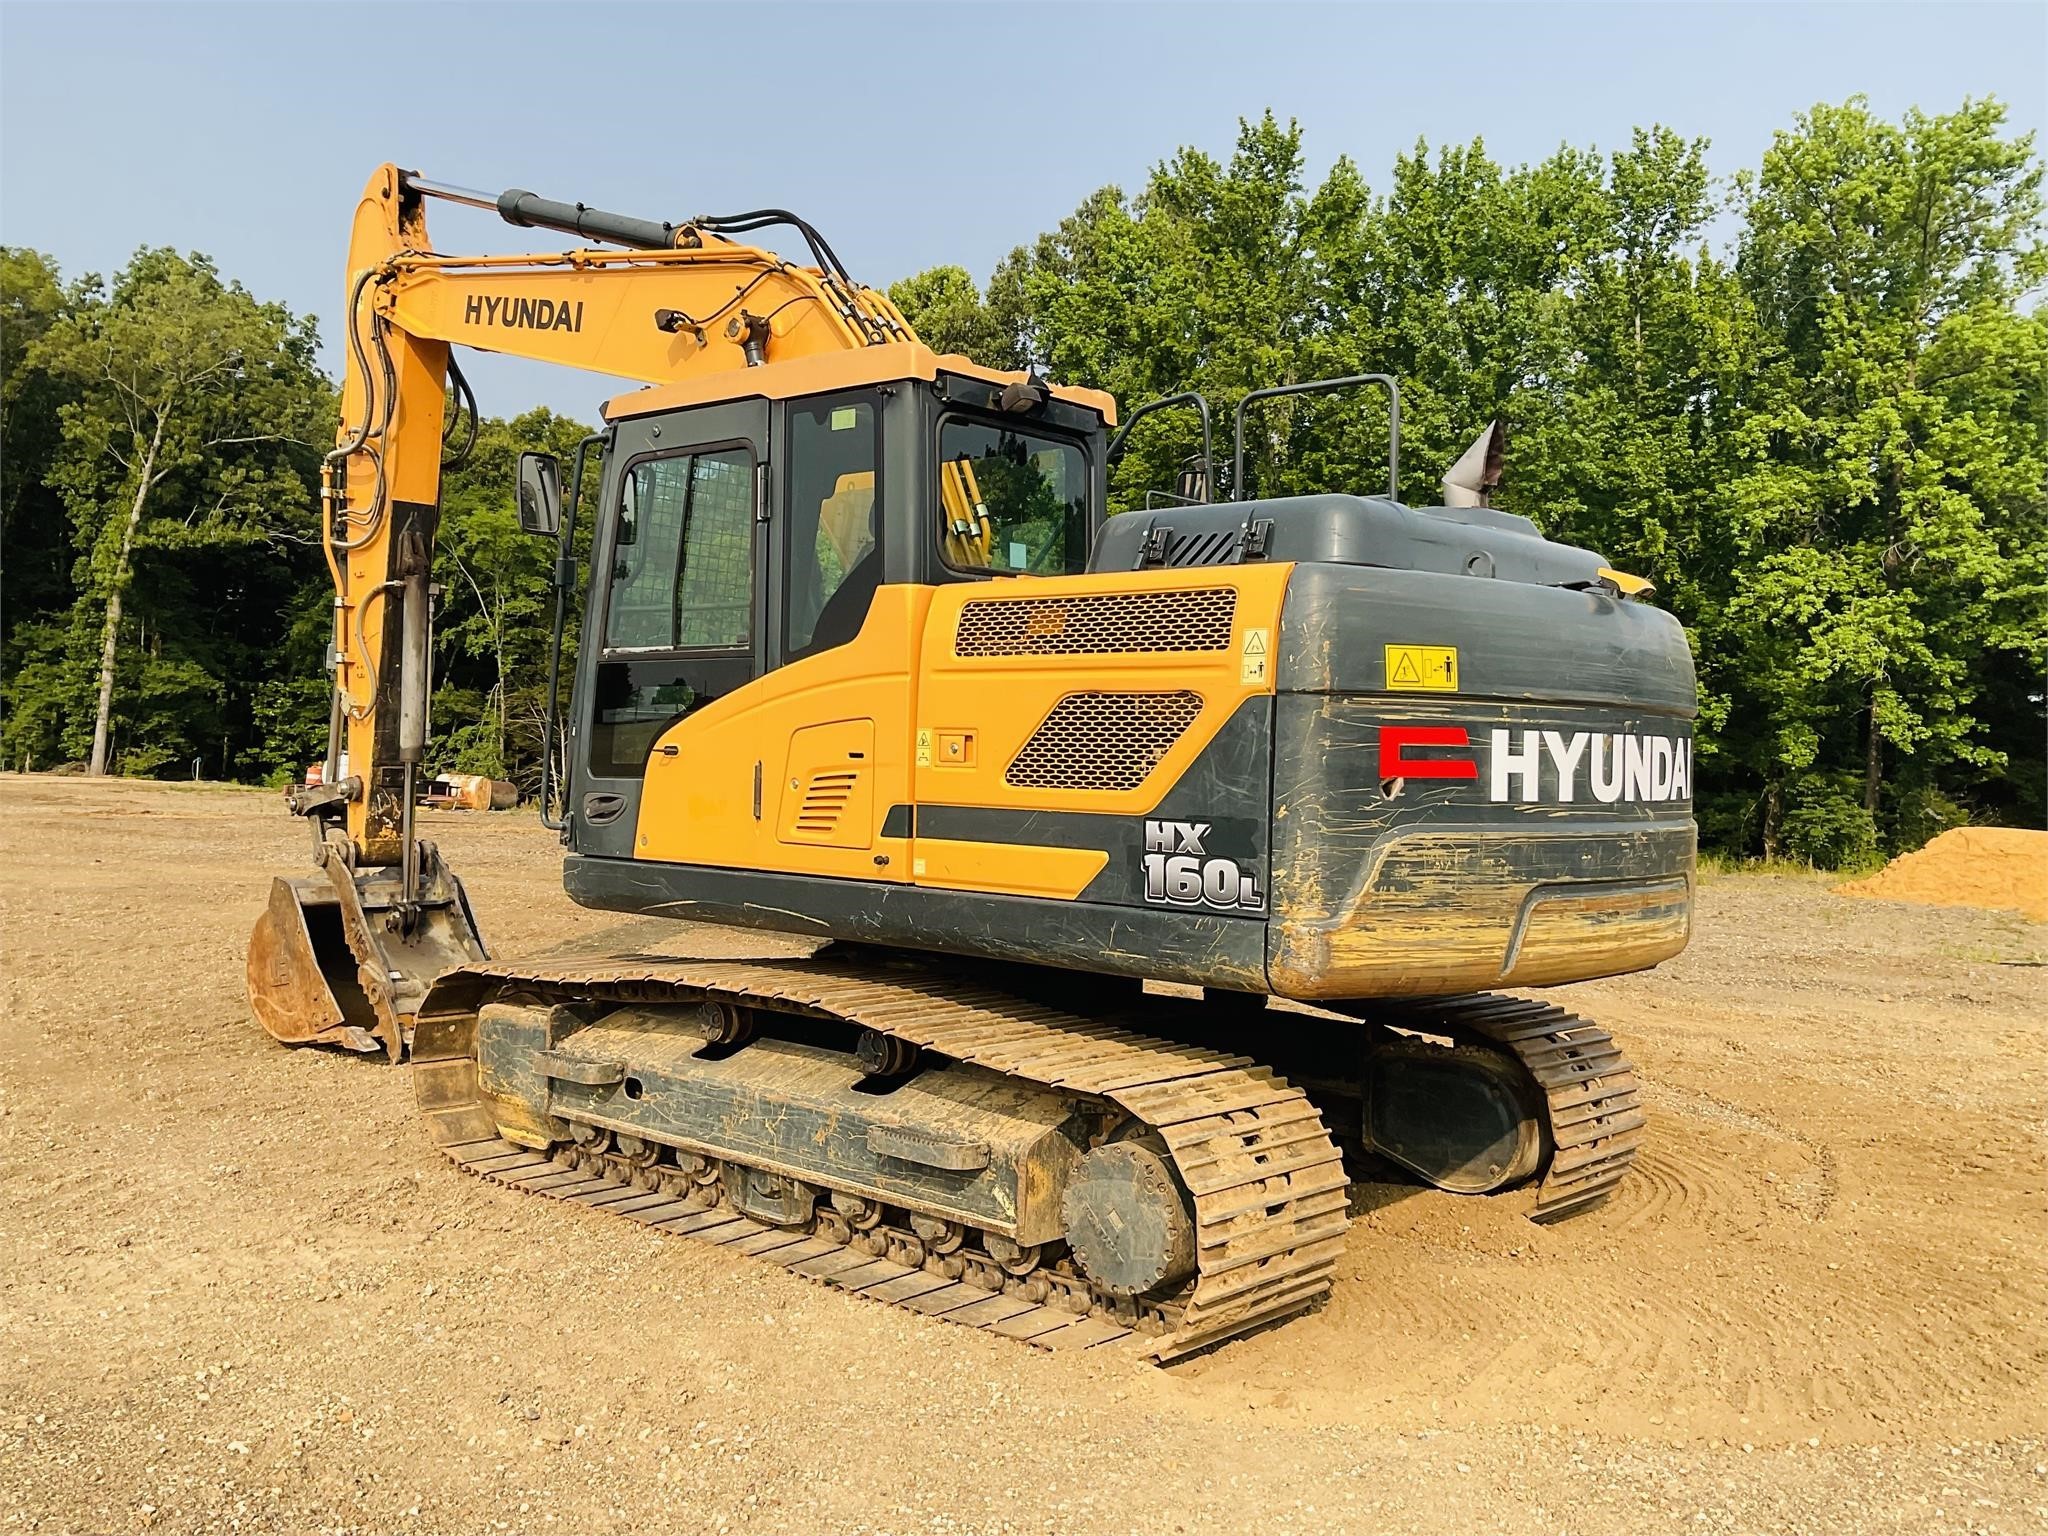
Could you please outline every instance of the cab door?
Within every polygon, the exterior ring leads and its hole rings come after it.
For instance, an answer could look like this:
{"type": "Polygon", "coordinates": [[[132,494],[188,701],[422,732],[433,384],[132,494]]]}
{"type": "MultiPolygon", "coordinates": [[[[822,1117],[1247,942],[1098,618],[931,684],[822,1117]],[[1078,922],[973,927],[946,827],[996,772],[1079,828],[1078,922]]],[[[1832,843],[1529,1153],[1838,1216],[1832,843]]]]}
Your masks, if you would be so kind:
{"type": "Polygon", "coordinates": [[[889,395],[867,388],[803,397],[773,407],[774,464],[763,544],[771,552],[766,663],[756,680],[665,728],[649,765],[631,854],[638,860],[802,877],[891,881],[908,879],[910,766],[917,655],[931,588],[906,578],[906,547],[887,514],[900,485],[884,455],[889,395]]]}
{"type": "Polygon", "coordinates": [[[762,524],[769,444],[767,403],[756,399],[627,420],[617,426],[608,459],[605,496],[594,538],[590,594],[578,664],[576,782],[570,809],[572,846],[585,855],[630,858],[649,757],[678,749],[659,740],[673,725],[757,678],[766,667],[766,563],[762,524]]]}

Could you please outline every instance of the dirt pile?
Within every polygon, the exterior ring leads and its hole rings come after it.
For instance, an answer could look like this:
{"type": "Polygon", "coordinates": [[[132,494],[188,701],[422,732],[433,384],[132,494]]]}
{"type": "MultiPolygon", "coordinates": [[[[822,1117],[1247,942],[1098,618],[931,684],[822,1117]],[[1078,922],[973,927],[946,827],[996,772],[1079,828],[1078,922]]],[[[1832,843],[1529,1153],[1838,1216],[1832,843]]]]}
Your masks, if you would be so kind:
{"type": "Polygon", "coordinates": [[[1869,878],[1835,887],[1839,894],[1931,905],[2019,911],[2035,922],[2048,922],[2048,831],[1987,827],[1964,827],[1945,832],[1916,852],[1903,855],[1869,878]]]}

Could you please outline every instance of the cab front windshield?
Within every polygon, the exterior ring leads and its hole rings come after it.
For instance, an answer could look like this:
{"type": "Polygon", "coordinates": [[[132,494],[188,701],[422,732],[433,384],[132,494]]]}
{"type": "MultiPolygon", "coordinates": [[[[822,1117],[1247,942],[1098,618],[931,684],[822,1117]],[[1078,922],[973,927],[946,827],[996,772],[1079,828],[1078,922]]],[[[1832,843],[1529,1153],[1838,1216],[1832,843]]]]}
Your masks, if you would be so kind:
{"type": "Polygon", "coordinates": [[[1074,442],[1011,427],[955,418],[940,424],[939,445],[943,546],[947,562],[958,569],[1009,574],[1065,575],[1085,569],[1089,553],[1089,476],[1086,456],[1074,442]]]}

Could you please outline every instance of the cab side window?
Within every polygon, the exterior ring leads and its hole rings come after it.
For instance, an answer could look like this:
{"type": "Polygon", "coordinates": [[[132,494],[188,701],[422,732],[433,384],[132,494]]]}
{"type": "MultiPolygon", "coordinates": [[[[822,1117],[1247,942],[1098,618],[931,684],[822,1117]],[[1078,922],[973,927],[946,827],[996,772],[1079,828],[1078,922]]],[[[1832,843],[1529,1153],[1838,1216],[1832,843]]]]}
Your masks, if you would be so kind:
{"type": "Polygon", "coordinates": [[[859,632],[881,578],[878,411],[871,393],[794,402],[789,411],[785,659],[792,660],[849,642],[859,632]]]}
{"type": "Polygon", "coordinates": [[[742,448],[642,461],[634,466],[623,488],[606,617],[606,649],[680,649],[743,648],[748,644],[751,603],[753,508],[751,455],[742,448]]]}
{"type": "Polygon", "coordinates": [[[746,447],[729,447],[641,460],[626,475],[616,513],[600,659],[596,672],[589,757],[594,770],[608,777],[639,777],[654,743],[672,724],[752,677],[754,457],[746,447]]]}
{"type": "Polygon", "coordinates": [[[948,566],[972,573],[1058,575],[1085,570],[1089,552],[1089,465],[1080,446],[1073,441],[1020,427],[953,416],[941,423],[939,435],[941,550],[948,566]]]}

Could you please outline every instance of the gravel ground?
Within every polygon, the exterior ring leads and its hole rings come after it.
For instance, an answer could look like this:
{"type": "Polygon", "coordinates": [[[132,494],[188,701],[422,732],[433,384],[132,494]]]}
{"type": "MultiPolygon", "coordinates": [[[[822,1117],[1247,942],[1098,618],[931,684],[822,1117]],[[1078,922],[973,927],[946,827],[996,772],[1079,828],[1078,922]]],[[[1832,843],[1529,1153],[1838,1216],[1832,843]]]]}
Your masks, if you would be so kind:
{"type": "MultiPolygon", "coordinates": [[[[1363,1185],[1336,1296],[1315,1314],[1163,1371],[1111,1352],[1057,1356],[846,1297],[755,1261],[467,1179],[431,1150],[414,1124],[405,1074],[374,1062],[275,1047],[247,1018],[242,949],[271,875],[306,864],[305,831],[257,791],[0,776],[0,1531],[70,1531],[1389,1532],[2036,1532],[2048,1525],[2048,1223],[2044,1223],[2043,929],[2007,915],[1841,899],[1819,879],[1724,877],[1703,884],[1695,947],[1657,972],[1552,994],[1614,1028],[1650,1083],[1651,1146],[1608,1207],[1557,1228],[1534,1228],[1499,1203],[1363,1185]]],[[[603,925],[559,895],[555,844],[524,815],[428,817],[503,954],[603,925]]]]}

